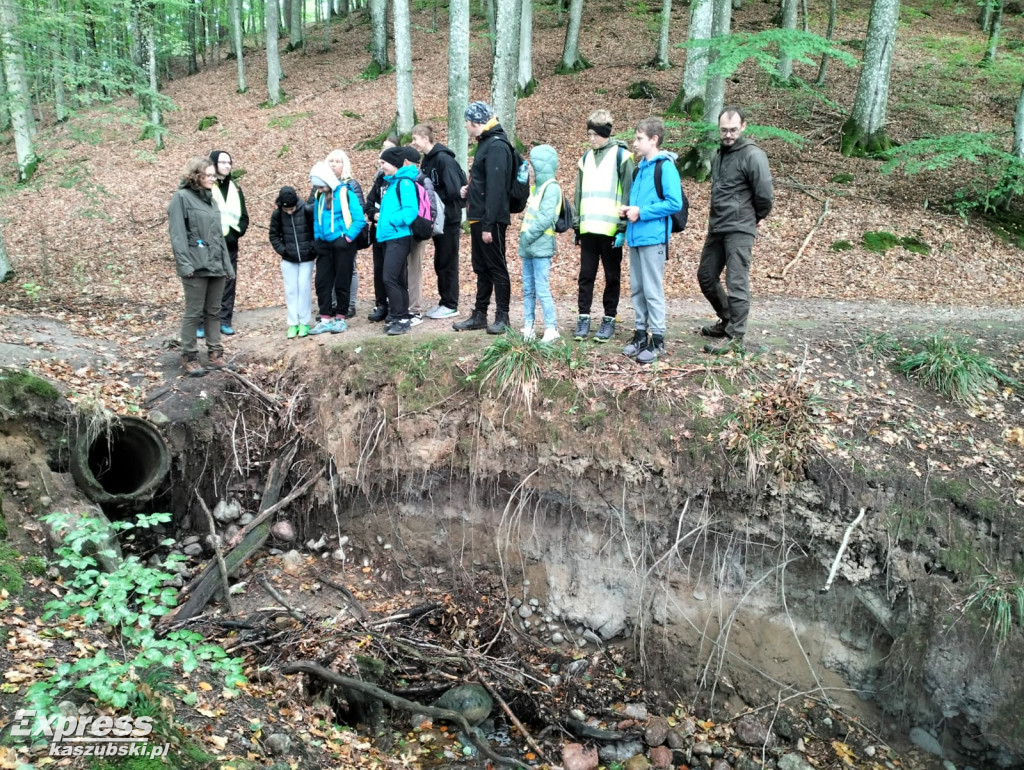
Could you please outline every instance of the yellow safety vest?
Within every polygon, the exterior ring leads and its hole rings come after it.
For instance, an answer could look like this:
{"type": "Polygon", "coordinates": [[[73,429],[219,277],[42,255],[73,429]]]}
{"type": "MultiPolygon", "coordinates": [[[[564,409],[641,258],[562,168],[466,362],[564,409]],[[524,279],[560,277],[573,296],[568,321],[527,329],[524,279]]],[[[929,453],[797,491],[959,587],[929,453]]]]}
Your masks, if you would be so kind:
{"type": "MultiPolygon", "coordinates": [[[[622,204],[622,188],[619,171],[619,146],[608,150],[604,155],[599,166],[595,161],[595,151],[587,151],[577,166],[582,172],[581,198],[579,215],[580,232],[585,233],[611,236],[616,234],[620,222],[619,209],[622,204]]],[[[630,156],[623,150],[623,160],[630,156]]]]}
{"type": "Polygon", "coordinates": [[[232,228],[238,230],[241,214],[241,201],[236,184],[230,182],[228,189],[228,195],[226,200],[221,191],[219,183],[215,183],[212,190],[212,196],[221,214],[222,230],[222,235],[226,237],[232,228]]]}
{"type": "MultiPolygon", "coordinates": [[[[537,219],[542,199],[547,186],[555,181],[553,178],[542,183],[538,191],[537,187],[531,188],[531,193],[525,210],[520,232],[525,232],[533,222],[537,219]]],[[[555,235],[554,222],[552,226],[546,229],[543,233],[553,236],[555,235]]],[[[561,214],[563,203],[563,198],[560,193],[557,216],[561,214]]]]}

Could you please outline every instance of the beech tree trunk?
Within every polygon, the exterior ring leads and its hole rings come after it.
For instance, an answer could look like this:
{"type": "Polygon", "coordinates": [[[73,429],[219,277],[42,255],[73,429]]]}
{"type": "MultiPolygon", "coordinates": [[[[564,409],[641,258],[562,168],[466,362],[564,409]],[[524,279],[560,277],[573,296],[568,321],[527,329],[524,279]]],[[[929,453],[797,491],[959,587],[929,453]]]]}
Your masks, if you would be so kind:
{"type": "MultiPolygon", "coordinates": [[[[304,2],[301,0],[294,0],[291,4],[289,23],[289,45],[292,50],[300,49],[305,43],[302,14],[303,15],[304,2]]],[[[272,0],[267,0],[268,6],[272,0]]],[[[268,26],[269,24],[269,15],[268,17],[268,26]]]]}
{"type": "Polygon", "coordinates": [[[188,5],[186,16],[186,36],[187,58],[187,71],[189,75],[197,74],[199,70],[197,56],[197,5],[193,2],[188,5]]]}
{"type": "Polygon", "coordinates": [[[561,62],[556,69],[557,74],[562,74],[582,70],[591,66],[579,52],[579,36],[582,20],[583,0],[570,0],[567,29],[561,62]]]}
{"type": "Polygon", "coordinates": [[[516,94],[515,90],[518,71],[518,43],[519,33],[518,0],[498,0],[496,19],[496,47],[491,84],[491,102],[510,141],[515,143],[516,107],[516,94]]]}
{"type": "MultiPolygon", "coordinates": [[[[705,141],[699,149],[697,154],[699,161],[694,176],[700,180],[706,179],[710,172],[711,160],[719,145],[719,136],[717,128],[718,117],[725,104],[726,78],[719,74],[711,74],[706,81],[704,122],[715,124],[705,137],[705,141]]],[[[722,38],[729,34],[731,23],[732,0],[714,0],[714,15],[712,27],[712,38],[722,38]]],[[[711,49],[708,64],[712,66],[719,56],[717,50],[711,49]]]]}
{"type": "Polygon", "coordinates": [[[537,86],[532,74],[532,40],[533,18],[533,0],[521,0],[519,43],[518,76],[516,94],[520,97],[529,96],[537,86]]]}
{"type": "MultiPolygon", "coordinates": [[[[782,16],[780,28],[784,30],[796,30],[798,14],[797,0],[782,0],[782,4],[781,8],[782,16]]],[[[779,81],[784,84],[789,82],[792,75],[792,61],[790,57],[781,51],[776,72],[779,81]]]]}
{"type": "Polygon", "coordinates": [[[887,150],[891,146],[885,132],[887,105],[892,58],[900,10],[900,0],[873,0],[870,14],[863,62],[854,104],[851,116],[843,126],[841,149],[843,155],[876,155],[887,150]]]}
{"type": "MultiPolygon", "coordinates": [[[[833,40],[837,10],[837,0],[829,0],[829,14],[826,35],[826,39],[830,42],[833,40]]],[[[823,54],[815,84],[815,86],[819,87],[823,86],[825,82],[827,66],[829,58],[828,54],[823,54]]]]}
{"type": "Polygon", "coordinates": [[[0,55],[0,131],[6,131],[11,127],[10,112],[8,105],[8,97],[6,81],[6,77],[4,73],[4,68],[3,57],[0,55]]]}
{"type": "Polygon", "coordinates": [[[155,10],[151,3],[146,9],[146,23],[145,34],[148,62],[149,86],[150,92],[148,96],[149,104],[150,130],[153,136],[157,150],[162,150],[164,146],[163,138],[162,119],[158,98],[158,68],[156,48],[155,10]]]}
{"type": "Polygon", "coordinates": [[[409,0],[393,0],[392,8],[394,31],[394,46],[395,56],[397,117],[396,126],[399,136],[410,134],[415,123],[413,94],[411,36],[409,9],[409,0]]]}
{"type": "Polygon", "coordinates": [[[0,228],[0,284],[8,281],[13,275],[13,271],[6,248],[2,228],[0,228]]]}
{"type": "MultiPolygon", "coordinates": [[[[57,122],[65,122],[68,117],[68,112],[66,100],[63,63],[65,53],[64,49],[65,45],[63,31],[59,26],[54,33],[54,46],[51,65],[55,108],[55,114],[57,122]]],[[[59,12],[57,0],[50,0],[49,7],[51,15],[55,18],[59,18],[59,12]]],[[[4,122],[0,117],[0,125],[4,122]]],[[[0,99],[4,94],[0,93],[0,99]]],[[[0,78],[4,77],[0,73],[0,78]]]]}
{"type": "MultiPolygon", "coordinates": [[[[687,48],[682,85],[675,101],[670,108],[670,113],[687,115],[693,120],[703,119],[707,84],[707,71],[710,52],[706,47],[687,48]]],[[[688,42],[711,39],[714,16],[714,0],[691,0],[688,34],[688,42]]]]}
{"type": "Polygon", "coordinates": [[[1017,158],[1024,160],[1024,86],[1022,86],[1021,92],[1017,103],[1013,125],[1014,129],[1014,135],[1012,152],[1017,158]]]}
{"type": "Polygon", "coordinates": [[[465,108],[469,102],[469,47],[470,25],[470,0],[449,0],[449,63],[448,86],[448,145],[465,171],[468,167],[468,139],[463,116],[465,108]]]}
{"type": "Polygon", "coordinates": [[[672,0],[662,0],[662,8],[660,16],[660,28],[657,53],[655,63],[657,69],[662,70],[667,69],[671,67],[669,56],[669,30],[671,19],[672,0]]]}
{"type": "Polygon", "coordinates": [[[278,105],[281,101],[281,71],[279,47],[279,36],[280,32],[278,0],[269,0],[266,4],[266,47],[268,102],[271,105],[278,105]]]}
{"type": "Polygon", "coordinates": [[[19,181],[26,181],[33,175],[37,161],[32,140],[33,124],[28,88],[24,73],[24,65],[20,44],[13,32],[18,28],[18,13],[14,0],[0,0],[0,48],[3,56],[8,102],[15,142],[19,181]]]}
{"type": "Polygon", "coordinates": [[[989,35],[987,49],[979,66],[985,67],[991,65],[995,59],[1001,27],[1001,22],[1003,14],[1003,0],[996,0],[989,24],[989,35]]]}
{"type": "Polygon", "coordinates": [[[369,0],[369,4],[371,23],[371,62],[369,66],[369,74],[374,77],[387,70],[390,66],[387,51],[387,0],[369,0]]]}
{"type": "Polygon", "coordinates": [[[236,59],[238,86],[238,93],[245,93],[247,89],[243,53],[243,31],[240,5],[242,0],[229,0],[229,6],[232,30],[232,36],[236,59]]]}

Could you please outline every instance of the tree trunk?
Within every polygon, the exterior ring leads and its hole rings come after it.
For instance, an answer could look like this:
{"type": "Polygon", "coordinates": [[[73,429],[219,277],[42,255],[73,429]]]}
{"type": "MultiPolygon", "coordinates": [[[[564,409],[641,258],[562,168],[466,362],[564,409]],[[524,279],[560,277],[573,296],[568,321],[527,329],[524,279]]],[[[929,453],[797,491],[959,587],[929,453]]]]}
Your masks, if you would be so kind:
{"type": "Polygon", "coordinates": [[[5,241],[3,235],[2,229],[0,229],[0,284],[8,281],[13,275],[13,271],[6,248],[5,241]]]}
{"type": "Polygon", "coordinates": [[[397,112],[396,129],[400,136],[410,134],[415,122],[412,75],[411,34],[409,12],[409,0],[394,0],[392,6],[394,37],[397,112]]]}
{"type": "Polygon", "coordinates": [[[533,18],[533,0],[521,0],[521,11],[519,41],[518,77],[516,93],[518,97],[525,97],[531,95],[536,86],[536,82],[532,74],[532,40],[533,18]]]}
{"type": "Polygon", "coordinates": [[[671,63],[669,57],[669,31],[671,19],[672,0],[662,0],[662,8],[660,16],[660,30],[655,64],[657,69],[664,70],[671,67],[671,63]]]}
{"type": "Polygon", "coordinates": [[[158,98],[158,88],[156,42],[155,15],[155,8],[151,4],[147,6],[145,35],[147,46],[149,84],[150,91],[149,96],[150,128],[157,150],[162,150],[164,146],[163,138],[162,119],[158,98]]]}
{"type": "MultiPolygon", "coordinates": [[[[826,35],[826,39],[830,42],[833,40],[837,10],[837,0],[829,0],[829,14],[826,35]]],[[[828,54],[823,54],[815,84],[816,87],[822,87],[825,83],[827,66],[829,58],[828,54]]]]}
{"type": "MultiPolygon", "coordinates": [[[[64,67],[65,41],[62,28],[58,27],[54,32],[54,44],[51,73],[53,82],[53,86],[55,109],[55,115],[57,122],[63,122],[67,120],[68,114],[66,99],[64,77],[64,67]]],[[[50,0],[49,6],[53,19],[61,18],[57,0],[50,0]]]]}
{"type": "MultiPolygon", "coordinates": [[[[798,9],[797,0],[782,0],[782,17],[780,27],[783,30],[796,30],[798,13],[798,9]]],[[[792,75],[792,59],[783,52],[780,52],[776,73],[778,81],[783,84],[788,84],[792,75]]]]}
{"type": "Polygon", "coordinates": [[[268,101],[270,105],[277,106],[281,101],[281,71],[279,45],[279,39],[280,29],[278,0],[269,0],[266,4],[266,49],[268,101]]]}
{"type": "Polygon", "coordinates": [[[243,31],[240,4],[242,0],[229,0],[229,8],[231,19],[233,42],[237,63],[238,93],[245,93],[247,89],[243,53],[243,31]]]}
{"type": "Polygon", "coordinates": [[[468,139],[463,116],[464,111],[469,102],[469,46],[470,24],[470,0],[449,0],[449,62],[448,85],[448,145],[464,170],[468,168],[468,139]]]}
{"type": "Polygon", "coordinates": [[[589,68],[591,66],[579,52],[579,36],[582,20],[583,0],[570,0],[567,26],[562,58],[556,70],[557,74],[564,74],[589,68]]]}
{"type": "Polygon", "coordinates": [[[8,97],[6,81],[6,77],[4,73],[4,66],[3,57],[0,55],[0,131],[7,131],[11,126],[11,116],[8,104],[8,97]]]}
{"type": "Polygon", "coordinates": [[[987,49],[979,66],[986,67],[992,64],[995,59],[999,37],[1001,29],[1001,21],[1003,14],[1003,0],[995,0],[995,4],[989,26],[989,35],[987,49]]]}
{"type": "Polygon", "coordinates": [[[1021,92],[1017,103],[1013,125],[1014,131],[1013,147],[1012,150],[1014,155],[1019,159],[1024,160],[1024,86],[1022,86],[1021,92]]]}
{"type": "Polygon", "coordinates": [[[387,0],[369,0],[369,5],[371,21],[371,62],[367,70],[368,75],[375,77],[389,69],[390,65],[387,53],[387,0]]]}
{"type": "Polygon", "coordinates": [[[489,32],[489,37],[490,57],[492,64],[496,54],[496,41],[497,37],[496,28],[496,23],[495,0],[482,0],[483,9],[489,32]]]}
{"type": "MultiPolygon", "coordinates": [[[[707,85],[707,70],[710,51],[705,47],[687,48],[682,85],[676,100],[670,108],[670,113],[687,115],[696,122],[704,118],[704,101],[707,85]]],[[[714,16],[714,0],[691,0],[688,42],[711,39],[714,16]]]]}
{"type": "MultiPolygon", "coordinates": [[[[705,136],[702,144],[692,156],[696,161],[688,161],[689,171],[698,181],[708,178],[712,158],[719,145],[719,137],[717,127],[718,117],[725,103],[726,79],[723,75],[713,74],[708,77],[704,101],[705,105],[704,122],[716,124],[705,136]]],[[[731,22],[732,0],[714,0],[714,13],[711,34],[712,38],[723,38],[729,34],[731,22]]],[[[718,51],[710,48],[709,66],[713,65],[720,55],[718,51]]]]}
{"type": "Polygon", "coordinates": [[[516,87],[518,64],[518,44],[519,33],[518,0],[498,0],[496,20],[496,47],[491,84],[491,102],[510,141],[515,143],[516,109],[516,87]]]}
{"type": "Polygon", "coordinates": [[[14,30],[18,29],[17,7],[13,0],[0,0],[0,49],[3,55],[9,108],[14,135],[19,181],[26,181],[33,175],[37,162],[32,141],[33,124],[28,89],[24,73],[24,65],[19,41],[14,34],[14,30]]]}
{"type": "MultiPolygon", "coordinates": [[[[305,43],[302,16],[304,4],[301,0],[294,0],[291,4],[289,46],[292,51],[301,48],[305,43]]],[[[272,0],[267,0],[268,6],[272,0]]]]}
{"type": "Polygon", "coordinates": [[[993,0],[985,0],[981,5],[977,19],[980,27],[983,32],[989,32],[989,28],[992,12],[993,0]]]}
{"type": "Polygon", "coordinates": [[[885,132],[890,73],[900,9],[900,0],[873,0],[869,20],[864,58],[851,117],[845,123],[842,130],[841,151],[843,155],[876,155],[887,150],[891,146],[885,132]]]}

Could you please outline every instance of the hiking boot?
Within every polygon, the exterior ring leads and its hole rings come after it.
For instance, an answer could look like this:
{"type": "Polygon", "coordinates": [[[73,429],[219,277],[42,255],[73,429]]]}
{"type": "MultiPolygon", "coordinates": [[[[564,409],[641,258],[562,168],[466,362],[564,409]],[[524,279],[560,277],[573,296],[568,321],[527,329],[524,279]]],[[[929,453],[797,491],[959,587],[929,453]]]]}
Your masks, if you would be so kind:
{"type": "Polygon", "coordinates": [[[622,352],[626,356],[630,358],[636,358],[641,351],[647,347],[648,343],[648,336],[646,330],[635,330],[632,340],[624,348],[622,352]]]}
{"type": "Polygon", "coordinates": [[[726,323],[721,319],[714,324],[701,327],[700,332],[702,336],[714,338],[724,338],[728,336],[726,329],[726,323]]]}
{"type": "Polygon", "coordinates": [[[322,318],[309,332],[310,335],[318,335],[332,332],[333,321],[330,319],[322,318]]]}
{"type": "Polygon", "coordinates": [[[496,311],[495,321],[492,324],[488,326],[486,330],[488,334],[497,335],[503,334],[510,326],[510,322],[509,313],[506,311],[496,311]]]}
{"type": "Polygon", "coordinates": [[[201,377],[205,375],[206,371],[199,363],[195,356],[185,356],[182,363],[185,374],[190,377],[201,377]]]}
{"type": "Polygon", "coordinates": [[[378,305],[374,309],[367,317],[370,322],[381,322],[385,320],[388,314],[388,310],[387,306],[378,305]]]}
{"type": "Polygon", "coordinates": [[[453,329],[456,331],[482,330],[487,328],[487,321],[486,314],[475,309],[470,316],[464,320],[460,322],[453,323],[453,329]]]}
{"type": "Polygon", "coordinates": [[[310,331],[309,325],[305,324],[300,324],[297,331],[297,335],[299,338],[303,338],[309,335],[310,331]]]}
{"type": "Polygon", "coordinates": [[[387,326],[385,333],[389,336],[395,336],[405,334],[409,332],[411,327],[410,321],[408,319],[404,320],[396,320],[387,326]]]}
{"type": "Polygon", "coordinates": [[[286,338],[289,339],[295,339],[298,335],[299,327],[296,325],[287,327],[286,338]]]}
{"type": "Polygon", "coordinates": [[[345,318],[348,319],[354,318],[356,314],[356,306],[354,302],[349,305],[347,314],[346,314],[345,318]]]}
{"type": "Polygon", "coordinates": [[[574,334],[574,340],[579,341],[585,340],[589,336],[590,330],[590,316],[581,314],[578,317],[576,328],[574,334]]]}
{"type": "Polygon", "coordinates": [[[546,328],[545,332],[541,340],[542,343],[547,344],[553,343],[561,338],[557,329],[552,327],[553,328],[546,328]]]}
{"type": "Polygon", "coordinates": [[[663,335],[653,334],[650,342],[645,348],[640,351],[636,357],[636,362],[640,364],[650,364],[657,360],[666,353],[663,335]]]}
{"type": "Polygon", "coordinates": [[[744,351],[742,335],[737,337],[726,337],[717,342],[705,344],[702,349],[706,353],[716,355],[722,355],[732,353],[737,353],[742,354],[744,351]]]}
{"type": "Polygon", "coordinates": [[[616,325],[616,321],[615,317],[609,316],[604,316],[600,327],[595,336],[595,342],[600,343],[606,342],[614,336],[616,325]]]}
{"type": "Polygon", "coordinates": [[[217,350],[210,350],[208,354],[208,361],[207,368],[215,370],[225,369],[226,365],[226,360],[223,351],[217,350]]]}

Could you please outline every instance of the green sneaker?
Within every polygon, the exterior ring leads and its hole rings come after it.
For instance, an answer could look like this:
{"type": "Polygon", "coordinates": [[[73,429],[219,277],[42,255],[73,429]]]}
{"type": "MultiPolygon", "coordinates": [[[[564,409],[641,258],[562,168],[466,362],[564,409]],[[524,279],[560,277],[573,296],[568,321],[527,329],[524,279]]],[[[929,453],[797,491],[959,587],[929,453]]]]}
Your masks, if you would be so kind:
{"type": "Polygon", "coordinates": [[[300,324],[297,331],[297,335],[299,338],[303,338],[309,335],[310,331],[309,325],[304,324],[300,324]]]}
{"type": "Polygon", "coordinates": [[[298,336],[299,326],[288,326],[286,335],[287,339],[293,339],[298,336]]]}

